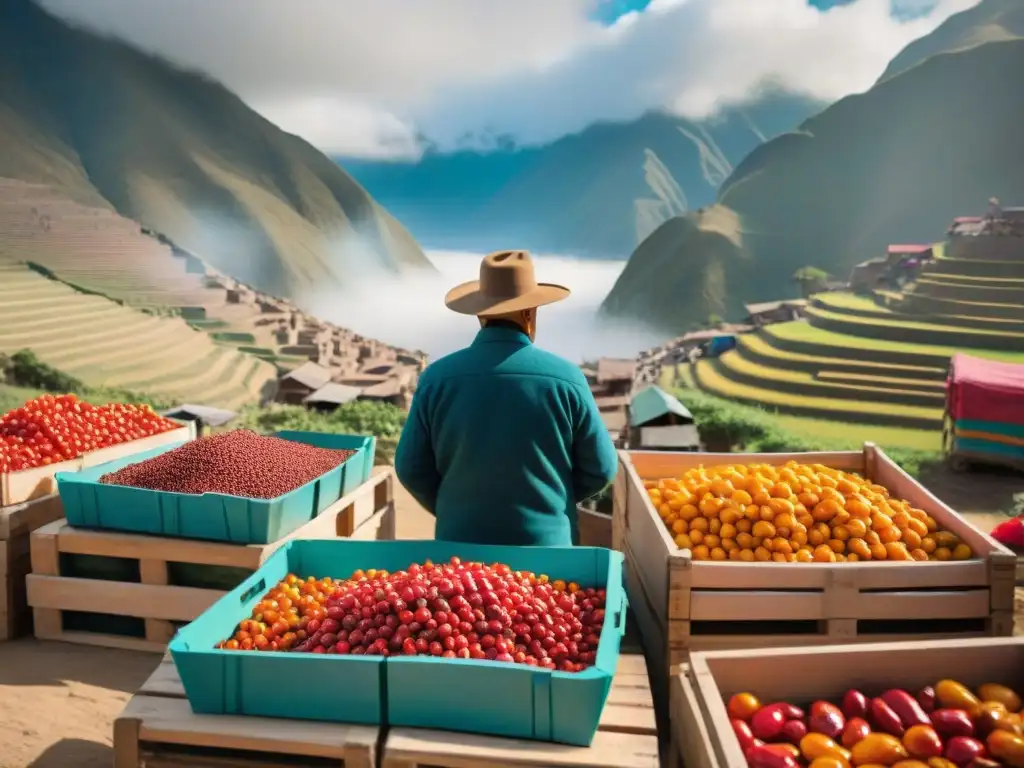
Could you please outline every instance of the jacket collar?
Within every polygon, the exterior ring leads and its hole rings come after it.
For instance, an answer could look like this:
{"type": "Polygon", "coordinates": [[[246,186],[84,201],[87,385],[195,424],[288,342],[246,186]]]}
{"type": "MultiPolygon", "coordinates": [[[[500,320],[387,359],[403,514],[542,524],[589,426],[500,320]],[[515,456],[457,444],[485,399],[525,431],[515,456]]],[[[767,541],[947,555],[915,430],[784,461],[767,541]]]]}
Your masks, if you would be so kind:
{"type": "Polygon", "coordinates": [[[479,344],[492,343],[512,343],[520,345],[527,345],[531,343],[529,336],[516,326],[511,323],[507,325],[492,325],[480,329],[477,334],[473,342],[473,347],[479,344]]]}

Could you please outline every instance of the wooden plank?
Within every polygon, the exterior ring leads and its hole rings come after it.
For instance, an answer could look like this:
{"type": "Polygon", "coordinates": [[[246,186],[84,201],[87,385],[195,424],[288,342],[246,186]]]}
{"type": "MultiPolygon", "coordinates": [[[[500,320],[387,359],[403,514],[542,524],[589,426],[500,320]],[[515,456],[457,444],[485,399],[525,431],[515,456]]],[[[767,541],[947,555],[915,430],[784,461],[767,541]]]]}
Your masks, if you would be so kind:
{"type": "Polygon", "coordinates": [[[670,754],[674,756],[678,755],[684,768],[719,768],[715,747],[703,714],[693,685],[688,677],[688,667],[684,667],[681,673],[673,676],[671,684],[671,721],[673,725],[671,736],[670,754]]]}
{"type": "Polygon", "coordinates": [[[63,508],[59,495],[54,494],[45,497],[8,506],[0,507],[0,540],[9,540],[29,533],[47,524],[63,517],[63,508]]]}
{"type": "Polygon", "coordinates": [[[191,621],[208,608],[226,592],[186,587],[168,587],[94,579],[59,577],[31,574],[27,578],[28,603],[34,608],[87,612],[97,612],[97,606],[103,606],[103,613],[131,617],[163,619],[170,621],[191,621]]]}
{"type": "Polygon", "coordinates": [[[137,767],[138,746],[139,742],[269,753],[273,755],[293,755],[305,757],[336,759],[353,768],[372,768],[380,729],[376,727],[251,717],[195,715],[185,699],[135,695],[115,722],[115,768],[137,767]]]}
{"type": "Polygon", "coordinates": [[[499,738],[469,734],[408,728],[391,728],[385,741],[382,767],[387,768],[409,768],[413,766],[437,766],[441,768],[496,768],[500,766],[556,766],[574,768],[656,768],[659,764],[657,737],[598,730],[590,747],[578,747],[531,741],[499,738]]]}

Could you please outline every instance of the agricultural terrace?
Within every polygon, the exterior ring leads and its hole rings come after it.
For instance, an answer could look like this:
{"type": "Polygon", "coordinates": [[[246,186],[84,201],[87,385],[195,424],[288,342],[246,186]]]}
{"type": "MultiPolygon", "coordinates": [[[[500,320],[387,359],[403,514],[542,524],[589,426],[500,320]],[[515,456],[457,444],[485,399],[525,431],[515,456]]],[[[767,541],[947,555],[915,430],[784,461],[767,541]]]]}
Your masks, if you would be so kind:
{"type": "Polygon", "coordinates": [[[694,366],[680,366],[678,383],[727,399],[757,405],[786,415],[801,432],[815,424],[828,432],[828,426],[867,425],[890,428],[892,438],[907,447],[938,446],[945,399],[944,382],[950,357],[959,350],[987,358],[1024,363],[1024,240],[1016,259],[950,257],[953,248],[935,247],[935,261],[924,266],[916,279],[901,290],[877,289],[867,295],[837,292],[813,296],[804,321],[768,325],[738,337],[738,347],[716,359],[701,360],[694,366]]]}
{"type": "Polygon", "coordinates": [[[194,330],[182,319],[151,315],[119,304],[100,296],[81,293],[56,280],[49,279],[22,265],[0,259],[0,352],[11,353],[30,348],[40,360],[75,377],[91,387],[113,387],[141,391],[185,402],[190,401],[231,408],[260,401],[261,391],[275,380],[275,366],[231,347],[218,344],[208,334],[194,330]]]}
{"type": "Polygon", "coordinates": [[[108,209],[82,205],[45,186],[4,179],[0,179],[0,258],[34,263],[52,272],[69,284],[139,307],[182,307],[224,303],[223,295],[204,287],[203,274],[188,273],[184,259],[174,257],[167,246],[142,233],[139,224],[108,209]]]}

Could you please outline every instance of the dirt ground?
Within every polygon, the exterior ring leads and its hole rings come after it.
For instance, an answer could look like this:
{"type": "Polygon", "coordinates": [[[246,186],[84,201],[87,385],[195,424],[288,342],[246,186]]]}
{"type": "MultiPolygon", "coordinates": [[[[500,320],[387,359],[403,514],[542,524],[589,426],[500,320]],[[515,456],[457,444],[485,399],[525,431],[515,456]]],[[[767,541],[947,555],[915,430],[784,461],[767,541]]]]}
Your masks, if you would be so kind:
{"type": "MultiPolygon", "coordinates": [[[[134,691],[139,688],[159,663],[157,655],[26,640],[0,644],[0,768],[109,768],[112,762],[112,723],[134,691]]],[[[399,486],[397,490],[398,534],[401,538],[430,538],[433,534],[433,519],[399,486]]],[[[1017,589],[1018,634],[1024,634],[1024,589],[1017,589]]]]}

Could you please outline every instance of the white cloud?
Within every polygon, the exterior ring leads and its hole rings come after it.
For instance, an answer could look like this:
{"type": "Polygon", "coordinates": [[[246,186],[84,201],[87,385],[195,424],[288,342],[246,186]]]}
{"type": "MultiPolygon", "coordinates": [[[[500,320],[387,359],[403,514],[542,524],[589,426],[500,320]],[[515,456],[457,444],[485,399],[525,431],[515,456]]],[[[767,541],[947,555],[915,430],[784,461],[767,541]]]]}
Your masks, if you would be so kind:
{"type": "MultiPolygon", "coordinates": [[[[138,0],[42,0],[46,6],[64,16],[116,34],[171,59],[210,72],[285,129],[302,135],[326,151],[375,157],[407,155],[415,149],[417,131],[449,148],[469,134],[510,134],[524,142],[543,142],[582,128],[597,119],[631,119],[651,108],[668,108],[691,117],[705,117],[724,104],[743,102],[766,78],[815,97],[833,99],[868,88],[902,46],[931,30],[951,14],[976,4],[978,0],[938,0],[931,12],[904,22],[891,17],[891,0],[859,0],[821,13],[803,0],[654,0],[645,12],[629,14],[608,29],[590,20],[591,0],[430,0],[138,0]]],[[[916,6],[924,0],[899,0],[916,6]]]]}

